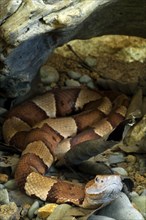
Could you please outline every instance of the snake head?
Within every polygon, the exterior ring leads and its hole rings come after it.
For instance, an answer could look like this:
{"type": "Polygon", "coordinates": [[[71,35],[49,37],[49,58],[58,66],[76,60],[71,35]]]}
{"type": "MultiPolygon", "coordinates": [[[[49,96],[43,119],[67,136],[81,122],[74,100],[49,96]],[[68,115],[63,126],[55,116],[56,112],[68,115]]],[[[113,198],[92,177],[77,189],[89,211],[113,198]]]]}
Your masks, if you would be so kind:
{"type": "Polygon", "coordinates": [[[105,205],[117,198],[123,186],[122,183],[120,176],[121,175],[97,175],[94,179],[94,180],[89,181],[86,185],[85,189],[86,199],[92,203],[93,205],[98,204],[105,204],[105,205]]]}

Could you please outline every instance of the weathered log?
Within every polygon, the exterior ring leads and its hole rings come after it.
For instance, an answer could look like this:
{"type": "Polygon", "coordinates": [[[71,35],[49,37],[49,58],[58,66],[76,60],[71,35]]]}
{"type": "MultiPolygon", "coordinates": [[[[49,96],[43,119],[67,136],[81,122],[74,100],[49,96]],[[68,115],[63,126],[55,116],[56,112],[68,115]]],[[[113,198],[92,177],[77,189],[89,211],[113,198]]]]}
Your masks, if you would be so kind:
{"type": "Polygon", "coordinates": [[[138,36],[146,38],[146,0],[96,0],[70,0],[66,1],[54,0],[4,0],[0,2],[0,49],[1,53],[0,62],[0,86],[1,94],[7,97],[14,97],[26,94],[30,89],[32,80],[33,80],[40,67],[46,60],[53,49],[73,39],[81,38],[82,39],[90,38],[94,36],[98,36],[110,34],[118,34],[138,36]]]}

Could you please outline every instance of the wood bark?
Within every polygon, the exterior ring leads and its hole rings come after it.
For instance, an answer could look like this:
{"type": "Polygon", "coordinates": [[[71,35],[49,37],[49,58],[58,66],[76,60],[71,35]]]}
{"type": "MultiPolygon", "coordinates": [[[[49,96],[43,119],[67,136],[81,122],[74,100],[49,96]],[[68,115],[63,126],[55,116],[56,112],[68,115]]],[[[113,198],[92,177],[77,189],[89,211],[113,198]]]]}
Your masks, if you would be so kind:
{"type": "Polygon", "coordinates": [[[67,0],[69,1],[61,0],[5,0],[0,2],[0,49],[1,53],[0,60],[0,93],[7,97],[15,97],[26,94],[30,90],[32,81],[36,75],[40,67],[46,60],[55,48],[73,39],[85,39],[97,36],[112,34],[118,34],[136,36],[146,38],[146,0],[91,0],[67,0]]]}

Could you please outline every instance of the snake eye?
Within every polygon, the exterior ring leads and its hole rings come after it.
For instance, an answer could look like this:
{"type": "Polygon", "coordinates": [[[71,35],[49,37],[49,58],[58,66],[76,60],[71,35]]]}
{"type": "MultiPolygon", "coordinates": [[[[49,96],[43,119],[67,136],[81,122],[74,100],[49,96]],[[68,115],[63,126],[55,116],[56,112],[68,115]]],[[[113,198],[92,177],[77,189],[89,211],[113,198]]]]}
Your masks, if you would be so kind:
{"type": "Polygon", "coordinates": [[[97,183],[104,183],[104,180],[99,178],[100,177],[96,177],[95,180],[97,183]]]}
{"type": "Polygon", "coordinates": [[[99,182],[99,178],[97,176],[95,179],[96,182],[99,182]]]}

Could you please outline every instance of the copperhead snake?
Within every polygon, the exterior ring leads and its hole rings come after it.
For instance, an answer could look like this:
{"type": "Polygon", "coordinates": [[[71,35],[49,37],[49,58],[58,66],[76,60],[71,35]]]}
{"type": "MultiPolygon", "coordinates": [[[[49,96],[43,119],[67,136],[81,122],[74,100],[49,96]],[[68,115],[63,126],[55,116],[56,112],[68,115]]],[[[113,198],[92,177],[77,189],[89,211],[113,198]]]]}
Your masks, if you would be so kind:
{"type": "Polygon", "coordinates": [[[20,189],[24,191],[27,195],[37,197],[44,201],[59,203],[63,203],[68,202],[81,207],[88,208],[92,208],[99,207],[99,205],[107,204],[116,198],[122,187],[121,179],[119,175],[97,175],[94,180],[89,181],[86,185],[72,183],[67,181],[60,180],[52,177],[48,177],[44,176],[46,172],[55,160],[59,159],[71,148],[77,144],[88,140],[97,139],[111,133],[123,120],[127,111],[128,101],[127,96],[123,95],[116,96],[113,98],[109,93],[109,98],[106,93],[84,88],[69,88],[67,89],[55,89],[42,95],[25,102],[15,107],[10,110],[3,125],[3,134],[5,142],[9,144],[14,145],[22,151],[22,155],[17,166],[15,174],[15,179],[20,189]]]}

